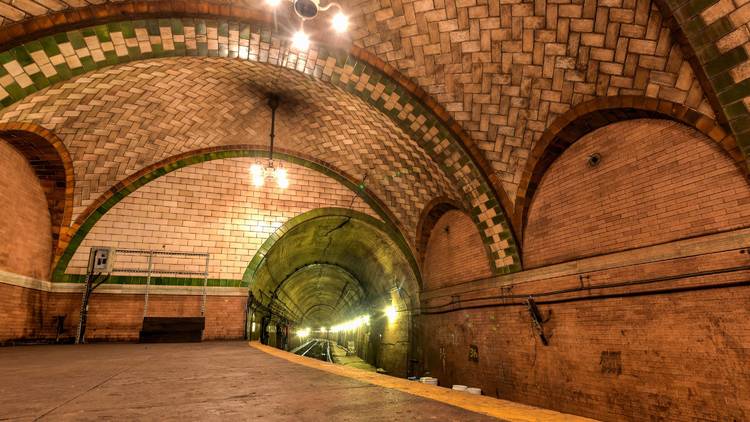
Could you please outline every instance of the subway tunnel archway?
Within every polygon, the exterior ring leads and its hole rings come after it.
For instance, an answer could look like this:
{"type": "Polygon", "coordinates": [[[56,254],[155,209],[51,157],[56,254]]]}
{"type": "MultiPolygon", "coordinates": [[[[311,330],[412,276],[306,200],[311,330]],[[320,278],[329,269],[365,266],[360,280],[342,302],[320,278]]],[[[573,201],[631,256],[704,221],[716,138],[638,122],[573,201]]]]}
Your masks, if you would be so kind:
{"type": "MultiPolygon", "coordinates": [[[[316,332],[367,314],[370,319],[368,334],[357,348],[362,349],[368,363],[384,369],[389,373],[402,376],[407,374],[410,358],[411,314],[419,302],[420,274],[412,253],[404,239],[396,229],[368,215],[342,208],[323,208],[310,211],[291,220],[270,236],[251,263],[245,275],[250,284],[249,324],[263,319],[288,324],[295,329],[310,328],[316,332]],[[396,318],[386,318],[383,310],[390,306],[397,310],[396,318]]],[[[290,335],[292,345],[301,340],[290,335]]]]}

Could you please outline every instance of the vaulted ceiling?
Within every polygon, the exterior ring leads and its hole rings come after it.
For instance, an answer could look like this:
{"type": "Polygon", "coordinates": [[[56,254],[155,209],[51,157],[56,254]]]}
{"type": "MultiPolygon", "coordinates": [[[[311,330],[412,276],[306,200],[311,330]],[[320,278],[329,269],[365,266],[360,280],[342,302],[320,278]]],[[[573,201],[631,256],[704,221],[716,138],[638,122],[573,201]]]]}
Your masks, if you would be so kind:
{"type": "MultiPolygon", "coordinates": [[[[101,69],[136,53],[139,59],[169,55],[182,42],[183,53],[234,57],[257,53],[259,62],[277,63],[283,48],[270,38],[273,19],[264,2],[245,0],[171,0],[93,1],[29,0],[0,3],[0,64],[0,97],[3,120],[33,121],[60,131],[74,152],[95,160],[77,163],[77,172],[87,174],[82,186],[76,187],[76,205],[79,211],[103,189],[161,154],[206,143],[213,145],[251,138],[262,139],[262,92],[284,90],[292,100],[281,118],[312,129],[302,137],[283,127],[282,145],[328,161],[354,177],[363,177],[409,231],[415,228],[423,205],[438,196],[469,198],[466,203],[492,253],[494,268],[516,268],[519,264],[512,229],[504,217],[513,211],[517,190],[534,163],[533,147],[564,113],[595,98],[621,96],[661,100],[682,105],[722,125],[746,154],[750,141],[750,13],[747,6],[725,0],[714,2],[667,2],[663,0],[508,1],[396,0],[345,0],[340,3],[353,19],[349,37],[332,37],[324,19],[313,20],[307,27],[319,44],[308,55],[288,56],[283,66],[345,85],[348,77],[357,85],[347,88],[363,97],[387,98],[379,80],[354,63],[348,69],[346,58],[326,50],[352,52],[406,88],[393,94],[401,127],[361,103],[342,106],[342,91],[316,87],[316,81],[272,71],[270,66],[171,58],[101,69]],[[429,132],[432,124],[410,133],[423,123],[422,107],[435,115],[445,127],[429,132]],[[123,26],[121,39],[109,38],[119,21],[140,18],[167,20],[132,22],[123,26]],[[250,38],[243,38],[243,22],[261,22],[261,28],[250,29],[250,38]],[[167,19],[218,18],[186,24],[167,19]],[[91,27],[70,38],[51,35],[91,27]],[[61,64],[74,71],[71,76],[55,72],[61,64]],[[238,104],[248,113],[238,115],[228,104],[238,104]],[[56,83],[79,73],[84,73],[69,84],[56,83]],[[118,123],[111,122],[112,114],[128,116],[118,123]],[[77,111],[61,111],[72,100],[77,111]],[[407,90],[418,102],[403,101],[407,90]],[[192,24],[194,34],[178,33],[192,24]],[[343,59],[331,73],[331,60],[343,59]],[[8,49],[24,44],[26,53],[8,49]],[[196,99],[188,105],[177,105],[187,98],[196,99]],[[129,111],[118,98],[137,108],[129,111]],[[237,92],[256,92],[240,99],[237,92]],[[82,130],[93,122],[96,131],[82,130]],[[51,84],[52,88],[28,95],[51,84]],[[94,157],[106,157],[106,165],[94,157]],[[59,47],[69,41],[68,51],[59,47]]],[[[282,7],[277,16],[281,36],[297,26],[282,7]]]]}
{"type": "MultiPolygon", "coordinates": [[[[422,0],[345,0],[340,2],[352,18],[351,42],[377,56],[425,89],[465,129],[485,154],[510,198],[514,197],[532,146],[559,113],[596,96],[635,95],[665,99],[686,105],[731,125],[741,144],[745,142],[748,96],[747,79],[750,75],[748,22],[750,15],[739,3],[735,6],[731,1],[668,3],[662,0],[614,0],[555,2],[517,2],[422,0]]],[[[79,1],[41,0],[11,2],[0,7],[0,24],[9,29],[3,38],[16,40],[53,27],[120,18],[125,13],[137,16],[219,15],[270,20],[264,2],[244,0],[178,1],[79,1]]],[[[326,32],[324,19],[318,19],[317,37],[344,47],[349,40],[332,39],[326,32]]],[[[281,25],[294,26],[281,9],[281,25]]]]}

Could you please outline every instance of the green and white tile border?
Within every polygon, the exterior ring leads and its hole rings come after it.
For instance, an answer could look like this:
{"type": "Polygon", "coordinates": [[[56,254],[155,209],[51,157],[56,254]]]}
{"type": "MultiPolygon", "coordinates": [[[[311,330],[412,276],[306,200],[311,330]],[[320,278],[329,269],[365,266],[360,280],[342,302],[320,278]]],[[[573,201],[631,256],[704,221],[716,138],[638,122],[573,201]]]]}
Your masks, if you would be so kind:
{"type": "MultiPolygon", "coordinates": [[[[281,65],[282,39],[274,34],[266,24],[186,18],[121,21],[46,36],[0,53],[0,105],[6,107],[38,91],[57,83],[94,70],[120,63],[163,57],[186,56],[223,57],[281,65]]],[[[511,273],[521,269],[518,247],[499,199],[480,170],[458,140],[439,118],[397,82],[375,67],[345,52],[317,46],[304,54],[290,53],[283,65],[288,68],[325,81],[360,98],[388,116],[423,147],[461,189],[465,195],[466,206],[479,228],[495,274],[511,273]]]]}

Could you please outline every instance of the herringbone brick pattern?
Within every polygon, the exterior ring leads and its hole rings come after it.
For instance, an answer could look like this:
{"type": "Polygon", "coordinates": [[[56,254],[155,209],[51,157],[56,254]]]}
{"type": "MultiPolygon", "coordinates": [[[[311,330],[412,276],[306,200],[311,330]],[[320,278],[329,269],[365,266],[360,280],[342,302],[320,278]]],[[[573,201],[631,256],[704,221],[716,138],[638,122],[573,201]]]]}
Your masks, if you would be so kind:
{"type": "Polygon", "coordinates": [[[458,194],[442,172],[418,146],[386,117],[372,110],[360,100],[315,80],[287,72],[274,72],[272,68],[244,62],[219,59],[191,59],[183,58],[135,63],[90,74],[34,95],[30,100],[7,108],[0,118],[4,121],[32,121],[47,126],[62,138],[73,157],[77,178],[73,219],[108,188],[139,169],[162,159],[184,152],[210,146],[233,144],[254,144],[265,148],[270,130],[270,111],[264,102],[263,91],[280,90],[289,102],[283,103],[279,112],[277,146],[320,158],[356,177],[367,177],[365,184],[385,202],[407,227],[416,228],[421,210],[433,197],[443,195],[457,198],[458,194]]]}
{"type": "Polygon", "coordinates": [[[500,1],[385,0],[381,1],[351,0],[347,7],[357,12],[353,36],[356,42],[386,60],[423,87],[459,121],[483,150],[500,176],[509,195],[513,198],[529,153],[546,128],[560,115],[575,105],[599,96],[624,95],[643,95],[684,104],[710,115],[714,115],[693,72],[655,6],[648,0],[500,1]]]}
{"type": "MultiPolygon", "coordinates": [[[[349,123],[373,119],[381,123],[369,126],[370,143],[399,157],[400,162],[391,161],[378,178],[398,190],[408,187],[421,193],[432,188],[429,178],[446,179],[451,183],[436,183],[447,197],[462,198],[493,252],[493,266],[503,272],[518,270],[520,262],[503,210],[486,181],[453,134],[414,97],[378,70],[352,57],[316,47],[303,54],[288,51],[283,41],[262,25],[195,19],[173,19],[119,22],[60,34],[24,44],[0,55],[0,103],[12,106],[0,119],[44,119],[40,110],[47,111],[44,96],[64,94],[58,103],[58,114],[63,114],[68,100],[84,100],[86,116],[55,116],[60,121],[76,121],[75,127],[61,128],[64,132],[81,130],[76,137],[79,141],[100,138],[100,149],[108,150],[113,159],[96,165],[96,171],[85,171],[85,178],[111,177],[124,162],[131,169],[150,162],[142,160],[171,150],[169,144],[205,146],[218,138],[227,139],[228,129],[224,124],[212,124],[219,117],[240,115],[260,101],[258,94],[252,102],[238,94],[258,87],[262,90],[293,91],[282,82],[293,78],[298,87],[313,84],[338,87],[368,102],[384,114],[379,114],[364,104],[356,105],[373,113],[371,118],[345,115],[342,119],[349,123]],[[123,85],[115,80],[139,68],[160,65],[139,63],[94,74],[84,73],[122,62],[181,55],[228,57],[286,67],[315,78],[311,79],[272,70],[270,66],[255,72],[258,82],[247,80],[244,87],[226,87],[212,79],[204,83],[238,96],[237,101],[221,105],[204,100],[204,91],[193,92],[189,98],[202,100],[203,106],[194,101],[180,105],[179,101],[147,105],[154,98],[149,91],[161,88],[172,95],[186,89],[183,84],[167,87],[159,83],[132,80],[123,85]],[[122,133],[128,140],[102,142],[110,135],[88,131],[80,121],[106,112],[97,108],[100,102],[111,103],[120,96],[132,97],[127,110],[117,107],[111,112],[128,126],[122,133]],[[155,127],[165,131],[165,126],[185,128],[204,124],[204,129],[198,145],[194,136],[189,142],[172,135],[152,142],[130,145],[134,137],[152,137],[155,127]],[[159,113],[194,107],[214,107],[196,121],[181,121],[159,113]],[[102,80],[110,91],[106,98],[93,99],[82,85],[102,80]],[[402,131],[395,143],[383,142],[383,127],[393,127],[396,122],[402,131]],[[75,82],[56,85],[31,99],[24,98],[55,83],[83,74],[75,82]],[[419,163],[410,161],[414,155],[432,158],[419,163]],[[124,87],[135,83],[137,92],[126,93],[124,87]],[[79,89],[73,98],[64,90],[79,89]],[[134,148],[120,154],[124,144],[134,148]],[[246,106],[237,112],[233,109],[238,103],[246,106]],[[414,179],[415,174],[425,174],[426,179],[414,179]],[[149,116],[145,121],[130,114],[149,116]]],[[[324,105],[327,94],[318,94],[313,101],[297,98],[301,102],[313,103],[322,114],[316,116],[307,109],[294,114],[295,123],[307,123],[311,130],[302,135],[296,132],[291,139],[300,140],[304,136],[312,137],[317,146],[323,138],[315,134],[319,124],[341,143],[320,154],[308,154],[325,159],[329,155],[360,148],[360,142],[353,141],[342,127],[333,128],[323,122],[339,122],[331,113],[349,108],[340,104],[324,105]]],[[[347,171],[353,163],[367,161],[367,166],[351,174],[369,174],[386,156],[376,148],[374,155],[356,154],[334,165],[347,171]]],[[[248,125],[242,125],[234,138],[246,139],[256,133],[248,125]]],[[[409,202],[390,191],[384,197],[385,204],[409,202]]],[[[153,73],[153,78],[173,78],[181,69],[153,73]]],[[[414,210],[411,219],[402,219],[403,225],[416,227],[419,212],[414,210]]],[[[84,191],[80,201],[90,201],[92,193],[84,191]]],[[[247,113],[252,120],[265,111],[247,113]]],[[[330,95],[347,96],[342,91],[333,90],[330,95]]],[[[200,89],[202,83],[187,85],[192,89],[200,89]]],[[[62,126],[57,122],[47,122],[56,128],[62,126]]],[[[85,148],[95,148],[88,141],[85,148]]]]}

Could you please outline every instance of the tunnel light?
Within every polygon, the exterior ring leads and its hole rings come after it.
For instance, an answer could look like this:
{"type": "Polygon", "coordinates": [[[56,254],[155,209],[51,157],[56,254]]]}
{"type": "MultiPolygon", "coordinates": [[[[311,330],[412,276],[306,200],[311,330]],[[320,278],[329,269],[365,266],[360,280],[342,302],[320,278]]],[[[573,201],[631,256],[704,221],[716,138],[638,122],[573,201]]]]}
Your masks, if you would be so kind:
{"type": "Polygon", "coordinates": [[[336,33],[340,34],[346,32],[348,28],[349,22],[348,17],[340,12],[333,17],[332,22],[332,27],[336,33]]]}
{"type": "Polygon", "coordinates": [[[326,333],[327,331],[328,330],[324,327],[321,327],[320,330],[321,333],[326,333]]]}
{"type": "Polygon", "coordinates": [[[390,305],[386,307],[384,312],[386,316],[388,319],[389,323],[391,323],[395,321],[397,317],[397,311],[395,307],[396,306],[390,305]]]}
{"type": "Polygon", "coordinates": [[[311,330],[310,328],[305,328],[297,331],[297,333],[298,337],[303,338],[310,336],[311,330]]]}
{"type": "Polygon", "coordinates": [[[350,331],[356,330],[365,325],[369,325],[369,321],[370,319],[369,315],[364,315],[357,318],[347,322],[333,326],[331,328],[331,332],[334,333],[350,331]]]}

